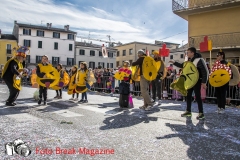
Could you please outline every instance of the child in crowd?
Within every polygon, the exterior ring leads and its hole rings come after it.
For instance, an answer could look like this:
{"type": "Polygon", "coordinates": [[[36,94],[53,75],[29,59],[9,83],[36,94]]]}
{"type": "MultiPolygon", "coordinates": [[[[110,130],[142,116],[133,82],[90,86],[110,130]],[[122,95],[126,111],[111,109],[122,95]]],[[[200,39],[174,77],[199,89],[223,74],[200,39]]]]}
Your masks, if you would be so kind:
{"type": "Polygon", "coordinates": [[[70,81],[68,89],[68,94],[72,94],[72,98],[68,99],[71,100],[78,101],[79,93],[76,93],[75,88],[76,86],[77,71],[78,67],[76,65],[72,67],[71,70],[70,77],[70,81]],[[75,93],[76,94],[76,98],[73,97],[75,97],[75,93]]]}

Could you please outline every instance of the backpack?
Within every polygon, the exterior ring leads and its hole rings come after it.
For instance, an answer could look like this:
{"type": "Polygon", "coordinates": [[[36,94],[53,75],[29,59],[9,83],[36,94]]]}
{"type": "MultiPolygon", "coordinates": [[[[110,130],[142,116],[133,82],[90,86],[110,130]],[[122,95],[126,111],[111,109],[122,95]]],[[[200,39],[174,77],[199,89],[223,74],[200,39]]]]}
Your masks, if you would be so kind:
{"type": "Polygon", "coordinates": [[[128,95],[130,92],[130,84],[126,82],[121,82],[119,85],[119,94],[128,95]]]}

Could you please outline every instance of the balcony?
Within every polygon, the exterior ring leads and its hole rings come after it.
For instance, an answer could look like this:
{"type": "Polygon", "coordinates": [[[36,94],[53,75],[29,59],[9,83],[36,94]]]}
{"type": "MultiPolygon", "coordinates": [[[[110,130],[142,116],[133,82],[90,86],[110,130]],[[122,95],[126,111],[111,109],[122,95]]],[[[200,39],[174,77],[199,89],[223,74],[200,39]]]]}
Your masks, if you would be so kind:
{"type": "MultiPolygon", "coordinates": [[[[215,49],[233,48],[240,48],[240,32],[236,32],[238,33],[228,33],[222,34],[208,35],[208,40],[212,40],[212,48],[215,49]]],[[[205,36],[198,36],[194,37],[189,37],[189,47],[196,47],[194,48],[199,49],[201,41],[202,43],[203,41],[205,36]]]]}
{"type": "Polygon", "coordinates": [[[174,13],[183,18],[187,20],[188,19],[188,15],[204,12],[206,12],[214,10],[224,9],[233,7],[240,6],[240,0],[172,0],[172,9],[174,13]]]}
{"type": "Polygon", "coordinates": [[[12,53],[11,49],[6,49],[6,54],[11,54],[12,53]]]}

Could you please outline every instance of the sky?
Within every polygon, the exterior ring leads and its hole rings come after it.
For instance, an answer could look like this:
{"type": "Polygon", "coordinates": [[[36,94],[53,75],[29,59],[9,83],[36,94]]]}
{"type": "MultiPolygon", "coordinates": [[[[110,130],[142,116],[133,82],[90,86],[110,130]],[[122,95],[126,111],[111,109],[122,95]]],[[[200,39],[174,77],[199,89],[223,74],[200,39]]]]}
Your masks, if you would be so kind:
{"type": "MultiPolygon", "coordinates": [[[[46,25],[46,23],[52,23],[52,27],[60,28],[64,28],[64,25],[69,25],[71,30],[77,32],[77,35],[83,37],[89,37],[95,39],[108,40],[107,34],[111,36],[111,41],[116,42],[127,43],[135,41],[141,42],[152,43],[156,40],[181,44],[186,44],[188,40],[188,25],[187,21],[176,15],[172,11],[172,0],[67,0],[0,0],[1,4],[0,17],[0,28],[3,34],[12,33],[14,21],[16,19],[18,23],[22,23],[36,25],[46,25]]],[[[77,38],[77,41],[84,41],[89,42],[85,39],[77,38]]],[[[103,42],[92,41],[92,43],[98,44],[103,42]]]]}

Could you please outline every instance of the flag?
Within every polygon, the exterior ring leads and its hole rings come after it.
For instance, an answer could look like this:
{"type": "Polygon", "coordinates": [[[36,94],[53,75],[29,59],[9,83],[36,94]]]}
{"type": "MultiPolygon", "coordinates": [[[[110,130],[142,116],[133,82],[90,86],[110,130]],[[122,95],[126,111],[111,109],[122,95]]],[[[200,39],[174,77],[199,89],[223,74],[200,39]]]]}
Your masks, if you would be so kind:
{"type": "Polygon", "coordinates": [[[103,43],[102,48],[102,55],[104,58],[108,58],[108,53],[106,48],[103,43]]]}

